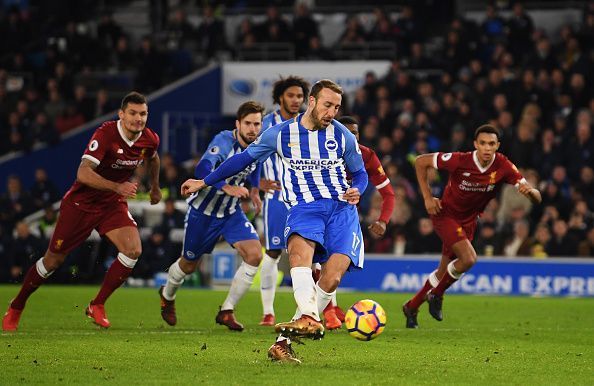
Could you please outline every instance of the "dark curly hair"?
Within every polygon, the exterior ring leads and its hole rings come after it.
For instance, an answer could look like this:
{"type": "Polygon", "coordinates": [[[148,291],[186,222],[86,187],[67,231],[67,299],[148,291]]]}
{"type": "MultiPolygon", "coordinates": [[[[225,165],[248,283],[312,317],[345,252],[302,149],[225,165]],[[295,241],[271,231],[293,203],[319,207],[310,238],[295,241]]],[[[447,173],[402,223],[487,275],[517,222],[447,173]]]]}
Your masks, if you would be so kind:
{"type": "Polygon", "coordinates": [[[308,97],[310,84],[301,77],[291,75],[286,78],[281,78],[274,83],[273,86],[272,96],[274,104],[280,104],[280,98],[285,91],[289,88],[295,86],[299,87],[303,90],[304,98],[308,97]]]}

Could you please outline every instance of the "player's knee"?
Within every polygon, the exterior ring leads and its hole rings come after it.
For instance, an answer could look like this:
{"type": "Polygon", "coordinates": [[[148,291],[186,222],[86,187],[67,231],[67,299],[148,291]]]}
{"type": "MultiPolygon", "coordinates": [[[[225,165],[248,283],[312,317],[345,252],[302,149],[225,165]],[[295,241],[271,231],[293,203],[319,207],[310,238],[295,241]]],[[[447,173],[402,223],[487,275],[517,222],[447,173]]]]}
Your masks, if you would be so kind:
{"type": "Polygon", "coordinates": [[[477,256],[475,251],[474,250],[470,250],[465,254],[464,255],[462,259],[464,265],[466,269],[470,269],[476,262],[477,260],[477,256]]]}
{"type": "Polygon", "coordinates": [[[136,260],[141,255],[142,251],[142,249],[140,245],[136,246],[134,246],[126,248],[122,251],[119,252],[123,253],[123,254],[131,259],[136,260]]]}
{"type": "Polygon", "coordinates": [[[268,256],[274,259],[278,259],[279,258],[281,254],[281,250],[267,250],[266,253],[268,256]]]}
{"type": "Polygon", "coordinates": [[[245,256],[245,257],[244,261],[248,264],[254,266],[258,266],[260,263],[262,259],[262,255],[261,250],[253,249],[255,250],[248,250],[245,256]]]}
{"type": "Polygon", "coordinates": [[[46,254],[43,259],[43,263],[47,271],[50,272],[54,271],[62,265],[65,259],[65,256],[63,255],[46,254]]]}

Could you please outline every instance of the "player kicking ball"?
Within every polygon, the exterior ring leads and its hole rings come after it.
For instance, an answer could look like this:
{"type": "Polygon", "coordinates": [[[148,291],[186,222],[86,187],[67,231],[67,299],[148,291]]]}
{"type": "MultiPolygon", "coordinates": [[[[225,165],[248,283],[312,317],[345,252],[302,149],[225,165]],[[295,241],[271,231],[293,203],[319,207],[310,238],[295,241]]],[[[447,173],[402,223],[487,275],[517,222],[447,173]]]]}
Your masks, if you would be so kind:
{"type": "MultiPolygon", "coordinates": [[[[243,261],[235,274],[227,297],[223,303],[215,319],[216,323],[223,325],[234,331],[242,331],[245,327],[235,319],[234,307],[250,288],[262,258],[262,247],[256,231],[240,207],[240,199],[250,197],[255,207],[256,214],[260,212],[262,205],[259,195],[259,181],[260,167],[258,163],[251,162],[237,171],[226,180],[222,179],[203,190],[191,196],[188,200],[189,207],[187,211],[182,254],[180,258],[169,267],[166,285],[159,290],[161,301],[161,315],[164,321],[173,327],[177,322],[175,303],[176,292],[182,284],[185,277],[195,271],[203,254],[211,253],[220,236],[237,250],[243,261]],[[243,185],[248,177],[251,185],[251,192],[243,185]]],[[[194,175],[198,178],[203,178],[227,158],[240,153],[255,140],[260,132],[264,107],[257,102],[249,101],[242,104],[237,110],[236,129],[223,131],[216,135],[196,167],[194,175]]]]}
{"type": "Polygon", "coordinates": [[[141,242],[136,223],[129,212],[126,199],[136,197],[137,185],[128,181],[137,167],[146,160],[151,180],[150,201],[154,205],[162,199],[159,184],[160,161],[157,152],[159,137],[150,129],[145,127],[148,115],[147,99],[139,93],[133,92],[124,97],[118,114],[119,120],[105,122],[94,133],[83,155],[77,173],[77,179],[62,199],[59,217],[48,250],[26,273],[19,293],[11,302],[2,322],[3,331],[16,331],[28,297],[64,262],[66,255],[85,241],[94,229],[102,236],[106,237],[115,245],[119,252],[106,274],[99,292],[86,308],[86,315],[102,328],[108,328],[111,324],[107,318],[104,305],[109,296],[124,283],[134,267],[141,252],[141,242]]]}
{"type": "MultiPolygon", "coordinates": [[[[395,206],[395,195],[389,179],[386,175],[379,159],[374,151],[370,148],[363,145],[359,144],[359,148],[361,152],[365,169],[368,175],[369,182],[373,183],[380,194],[382,199],[382,203],[380,217],[367,227],[372,238],[380,238],[384,236],[386,229],[395,206]]],[[[345,319],[344,311],[338,306],[335,293],[331,301],[323,311],[325,326],[327,330],[339,329],[342,325],[345,319]]],[[[342,116],[337,120],[341,123],[359,140],[358,122],[354,117],[346,116],[342,116]]],[[[321,265],[317,264],[314,270],[314,281],[318,280],[321,269],[321,265]]]]}
{"type": "Polygon", "coordinates": [[[330,80],[320,80],[314,85],[308,98],[307,110],[295,118],[268,129],[243,152],[230,158],[202,180],[187,180],[182,186],[182,195],[198,191],[233,175],[255,161],[264,161],[275,153],[281,157],[283,166],[282,177],[283,199],[291,204],[284,232],[287,239],[294,297],[298,307],[297,315],[292,321],[276,324],[275,330],[281,334],[268,351],[269,357],[274,360],[296,363],[300,362],[291,347],[291,338],[299,337],[321,338],[325,331],[319,317],[330,301],[345,272],[349,269],[359,269],[363,267],[363,240],[356,205],[367,184],[367,175],[356,139],[345,127],[334,119],[340,107],[342,99],[342,88],[330,80]],[[313,280],[311,267],[313,262],[323,263],[320,279],[317,284],[313,280]],[[347,170],[351,173],[352,183],[348,183],[346,176],[347,170]]]}
{"type": "Polygon", "coordinates": [[[442,256],[438,269],[432,272],[422,288],[403,307],[407,328],[418,328],[417,316],[420,305],[427,299],[431,316],[439,321],[443,320],[442,305],[445,291],[476,263],[477,255],[471,243],[476,227],[478,218],[490,200],[495,197],[497,192],[503,183],[515,185],[520,193],[536,204],[541,202],[541,194],[526,181],[512,162],[502,154],[497,152],[500,145],[500,134],[498,129],[490,125],[483,125],[476,129],[474,137],[475,152],[434,153],[421,155],[416,158],[415,165],[416,174],[426,209],[430,216],[436,232],[443,242],[442,256]],[[432,168],[449,171],[449,179],[442,199],[432,197],[427,178],[427,169],[432,168]]]}

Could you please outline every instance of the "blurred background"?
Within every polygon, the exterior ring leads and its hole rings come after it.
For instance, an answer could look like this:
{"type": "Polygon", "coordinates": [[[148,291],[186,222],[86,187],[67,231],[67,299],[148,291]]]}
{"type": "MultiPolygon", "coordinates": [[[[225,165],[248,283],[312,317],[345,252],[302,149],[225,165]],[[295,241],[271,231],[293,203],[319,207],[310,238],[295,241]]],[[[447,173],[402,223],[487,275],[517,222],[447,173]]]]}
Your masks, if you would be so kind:
{"type": "MultiPolygon", "coordinates": [[[[59,212],[59,200],[73,182],[82,152],[94,130],[104,121],[114,119],[121,98],[132,89],[149,96],[149,126],[161,135],[161,183],[166,200],[153,208],[142,194],[130,206],[143,237],[143,254],[129,285],[153,285],[180,254],[185,206],[178,193],[181,182],[188,178],[211,137],[220,130],[233,128],[235,108],[243,101],[255,98],[272,109],[271,84],[281,76],[300,75],[313,82],[324,77],[335,79],[347,90],[341,114],[355,116],[360,120],[361,143],[376,150],[396,192],[396,207],[385,237],[377,241],[365,234],[366,252],[392,258],[439,255],[442,246],[423,207],[412,166],[415,155],[437,151],[471,151],[474,128],[489,121],[503,131],[501,150],[543,194],[543,205],[535,206],[507,186],[483,213],[473,243],[481,260],[490,257],[544,259],[594,256],[594,140],[591,134],[594,116],[593,80],[594,1],[473,1],[466,0],[376,1],[333,0],[221,1],[146,0],[124,1],[31,1],[0,0],[0,248],[0,282],[19,282],[24,272],[44,253],[59,212]]],[[[97,282],[117,252],[96,234],[73,253],[51,281],[67,283],[97,282]]],[[[189,281],[198,286],[229,279],[220,256],[205,257],[201,273],[189,281]]],[[[381,198],[371,185],[359,207],[364,228],[379,217],[381,198]]],[[[440,197],[448,176],[435,172],[430,176],[433,193],[440,197]]],[[[144,192],[148,191],[146,171],[139,168],[135,177],[144,192]]],[[[594,296],[594,267],[584,264],[592,282],[589,290],[594,296]]],[[[257,230],[262,233],[261,219],[251,215],[257,230]]],[[[234,264],[233,254],[226,252],[227,263],[234,264]]]]}

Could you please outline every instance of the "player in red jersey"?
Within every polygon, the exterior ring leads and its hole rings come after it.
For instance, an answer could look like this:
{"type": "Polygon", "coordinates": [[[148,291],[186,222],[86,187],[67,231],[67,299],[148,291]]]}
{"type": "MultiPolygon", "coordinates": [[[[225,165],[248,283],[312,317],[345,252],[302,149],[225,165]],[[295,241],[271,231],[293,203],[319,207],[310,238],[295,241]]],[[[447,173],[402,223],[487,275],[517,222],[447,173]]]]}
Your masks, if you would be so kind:
{"type": "Polygon", "coordinates": [[[146,98],[135,91],[124,96],[118,115],[120,120],[104,122],[94,133],[83,155],[77,173],[77,179],[62,199],[59,218],[47,252],[27,272],[19,293],[11,302],[2,322],[3,331],[15,331],[27,299],[64,261],[66,255],[88,238],[94,228],[101,236],[105,235],[117,248],[119,253],[107,272],[99,292],[86,309],[86,314],[99,326],[105,328],[111,327],[104,310],[104,302],[128,277],[141,253],[141,242],[136,223],[129,212],[126,199],[136,197],[137,185],[128,181],[138,166],[147,161],[151,179],[150,202],[156,205],[161,199],[159,184],[160,161],[157,151],[159,140],[158,135],[145,126],[148,114],[146,98]]]}
{"type": "MultiPolygon", "coordinates": [[[[373,222],[368,228],[372,237],[379,238],[385,234],[387,225],[394,209],[395,203],[395,195],[389,179],[386,175],[379,159],[373,150],[363,145],[359,144],[366,172],[367,172],[369,181],[376,187],[382,198],[382,204],[381,213],[379,219],[373,222]]],[[[324,311],[325,327],[330,330],[340,328],[344,319],[344,312],[337,304],[335,293],[333,298],[324,311]]],[[[349,116],[343,116],[337,120],[344,125],[352,133],[359,139],[358,121],[354,118],[349,116]]],[[[320,267],[316,267],[315,273],[319,276],[319,272],[320,267]]]]}
{"type": "Polygon", "coordinates": [[[490,125],[482,125],[475,131],[474,140],[475,152],[437,153],[425,154],[417,157],[415,163],[416,174],[426,209],[432,220],[435,230],[443,243],[442,256],[438,269],[431,273],[424,285],[413,298],[403,305],[407,328],[418,328],[417,317],[419,306],[427,299],[430,313],[437,321],[442,321],[442,305],[444,292],[475,264],[477,257],[475,250],[471,244],[477,223],[477,219],[491,199],[495,197],[498,190],[503,183],[515,185],[519,192],[535,203],[540,203],[542,199],[539,191],[526,182],[513,163],[502,154],[497,152],[500,145],[498,129],[490,125]],[[441,200],[432,196],[427,179],[427,169],[432,168],[449,171],[449,180],[441,200]]]}

